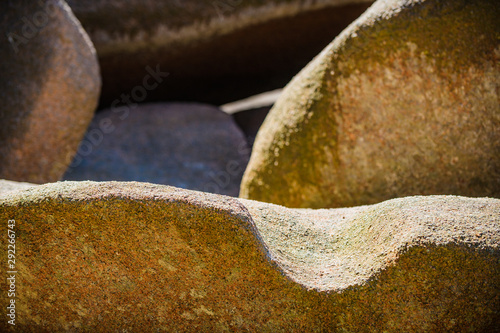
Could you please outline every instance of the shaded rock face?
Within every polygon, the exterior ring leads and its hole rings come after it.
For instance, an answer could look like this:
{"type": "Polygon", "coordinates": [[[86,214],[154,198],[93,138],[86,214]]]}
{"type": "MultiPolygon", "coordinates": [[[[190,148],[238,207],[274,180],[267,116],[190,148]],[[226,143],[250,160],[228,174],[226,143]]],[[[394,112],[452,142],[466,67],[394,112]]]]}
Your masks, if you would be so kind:
{"type": "Polygon", "coordinates": [[[286,0],[267,1],[259,0],[242,1],[238,0],[138,1],[88,1],[68,1],[96,45],[102,70],[103,79],[102,106],[107,107],[124,92],[128,92],[141,82],[145,74],[145,67],[159,65],[162,70],[170,73],[168,79],[148,95],[146,101],[181,100],[204,102],[218,105],[283,86],[341,31],[367,8],[371,0],[324,0],[320,1],[286,0]]]}
{"type": "Polygon", "coordinates": [[[283,89],[277,89],[272,91],[267,92],[246,98],[242,100],[233,102],[220,106],[221,110],[232,115],[233,118],[238,125],[244,132],[250,146],[252,146],[259,129],[273,105],[279,97],[283,89]]]}
{"type": "MultiPolygon", "coordinates": [[[[489,331],[500,320],[500,296],[500,199],[445,196],[415,197],[396,199],[370,206],[325,210],[291,209],[264,203],[144,183],[88,182],[62,182],[5,194],[0,199],[0,220],[15,220],[16,246],[16,305],[16,330],[30,332],[71,330],[96,331],[250,331],[288,332],[293,331],[381,331],[396,332],[489,331]]],[[[7,237],[0,239],[1,265],[7,266],[7,237]]],[[[5,320],[0,322],[1,331],[15,330],[5,320]]],[[[7,290],[6,279],[1,279],[0,288],[7,290]]],[[[4,309],[9,300],[4,297],[1,302],[4,309]]]]}
{"type": "Polygon", "coordinates": [[[255,140],[257,133],[270,110],[272,107],[262,107],[258,108],[252,109],[238,112],[231,115],[237,124],[242,130],[244,132],[250,146],[252,146],[255,140]]]}
{"type": "Polygon", "coordinates": [[[250,150],[243,134],[230,116],[213,106],[191,103],[165,103],[161,104],[146,104],[129,108],[114,108],[98,113],[91,124],[74,160],[66,172],[64,180],[126,180],[143,181],[227,195],[237,196],[242,176],[248,162],[250,150]]]}
{"type": "Polygon", "coordinates": [[[100,85],[99,69],[94,47],[67,5],[64,1],[24,1],[3,1],[0,5],[1,16],[0,21],[0,71],[2,75],[0,79],[0,100],[2,105],[0,109],[0,155],[2,159],[0,166],[0,178],[40,183],[59,180],[67,167],[93,115],[99,97],[100,85]]]}
{"type": "Polygon", "coordinates": [[[456,194],[472,196],[500,196],[500,108],[498,92],[500,76],[498,35],[500,31],[498,20],[500,8],[496,1],[379,1],[337,38],[291,81],[271,111],[258,134],[240,192],[242,197],[296,207],[344,207],[378,202],[390,198],[419,194],[456,194]]]}

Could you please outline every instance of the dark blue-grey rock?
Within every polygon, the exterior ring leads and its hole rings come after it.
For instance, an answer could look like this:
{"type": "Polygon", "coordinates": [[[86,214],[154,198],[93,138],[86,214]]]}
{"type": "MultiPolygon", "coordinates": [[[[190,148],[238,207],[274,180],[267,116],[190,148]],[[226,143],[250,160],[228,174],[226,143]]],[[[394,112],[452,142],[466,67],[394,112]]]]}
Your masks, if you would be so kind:
{"type": "Polygon", "coordinates": [[[63,178],[67,180],[117,180],[140,181],[171,185],[183,188],[228,195],[237,196],[242,175],[249,158],[249,150],[245,137],[230,116],[213,106],[191,103],[161,103],[109,109],[96,115],[83,141],[73,162],[63,178]]]}

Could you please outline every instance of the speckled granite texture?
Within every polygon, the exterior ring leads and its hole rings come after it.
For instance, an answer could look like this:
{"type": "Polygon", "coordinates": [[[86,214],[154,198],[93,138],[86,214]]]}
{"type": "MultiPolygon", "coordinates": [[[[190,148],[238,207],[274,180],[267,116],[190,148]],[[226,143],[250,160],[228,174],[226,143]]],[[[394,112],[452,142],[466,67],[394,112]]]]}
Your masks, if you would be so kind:
{"type": "Polygon", "coordinates": [[[60,180],[71,160],[94,114],[99,97],[101,86],[100,70],[95,49],[86,33],[65,2],[61,0],[34,1],[30,0],[0,1],[0,4],[0,101],[0,178],[36,183],[40,184],[60,180]]]}
{"type": "MultiPolygon", "coordinates": [[[[59,182],[0,195],[0,221],[15,220],[16,243],[17,331],[34,332],[76,331],[83,332],[161,331],[172,332],[245,331],[274,332],[358,332],[371,331],[404,332],[489,331],[500,319],[500,199],[445,196],[413,197],[397,199],[370,206],[325,210],[291,209],[269,204],[145,183],[91,182],[59,182]]],[[[6,267],[7,237],[2,237],[0,243],[1,266],[6,267]]],[[[0,324],[0,331],[14,331],[4,319],[0,324]]],[[[9,289],[2,278],[0,288],[9,289]]],[[[8,300],[4,296],[1,305],[5,308],[8,300]]]]}
{"type": "Polygon", "coordinates": [[[242,181],[240,197],[273,203],[292,208],[333,208],[372,204],[393,198],[415,195],[451,194],[475,197],[500,197],[500,61],[499,25],[500,7],[496,0],[423,0],[390,0],[377,2],[338,36],[288,84],[263,123],[256,138],[250,161],[242,181]]]}

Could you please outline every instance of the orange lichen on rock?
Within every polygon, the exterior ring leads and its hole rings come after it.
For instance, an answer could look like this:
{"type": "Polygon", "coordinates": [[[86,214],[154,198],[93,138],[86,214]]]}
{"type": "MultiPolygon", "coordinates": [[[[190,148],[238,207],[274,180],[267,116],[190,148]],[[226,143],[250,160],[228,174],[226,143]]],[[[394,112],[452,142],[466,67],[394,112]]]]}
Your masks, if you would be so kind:
{"type": "MultiPolygon", "coordinates": [[[[17,285],[16,329],[24,332],[83,331],[93,332],[138,331],[262,331],[267,332],[359,330],[414,331],[459,330],[472,327],[477,331],[484,330],[498,321],[500,280],[499,245],[500,200],[483,198],[478,199],[448,196],[402,198],[375,205],[344,209],[319,210],[289,209],[274,205],[144,183],[90,182],[61,182],[3,194],[0,198],[0,220],[15,220],[17,285]]],[[[1,266],[7,267],[7,237],[2,237],[0,243],[1,266]]],[[[15,330],[3,320],[0,324],[0,331],[15,330]]],[[[9,299],[3,298],[0,305],[5,308],[9,299]]],[[[4,290],[8,289],[4,278],[0,286],[4,290]]]]}
{"type": "Polygon", "coordinates": [[[500,108],[499,97],[500,73],[498,44],[500,7],[495,0],[457,1],[415,0],[391,0],[377,2],[346,29],[288,84],[265,120],[256,138],[250,161],[242,181],[240,197],[278,204],[293,208],[322,208],[345,207],[376,203],[388,199],[413,195],[451,194],[469,196],[500,196],[500,108]]]}

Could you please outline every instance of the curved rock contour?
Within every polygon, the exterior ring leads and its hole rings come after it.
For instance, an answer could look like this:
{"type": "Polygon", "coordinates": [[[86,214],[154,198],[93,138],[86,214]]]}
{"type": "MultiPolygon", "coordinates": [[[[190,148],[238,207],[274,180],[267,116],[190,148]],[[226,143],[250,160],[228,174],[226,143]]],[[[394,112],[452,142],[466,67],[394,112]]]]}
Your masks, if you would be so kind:
{"type": "Polygon", "coordinates": [[[44,183],[60,180],[71,160],[94,114],[100,94],[101,82],[99,67],[95,50],[89,38],[65,2],[60,0],[34,1],[33,0],[0,1],[0,73],[0,125],[0,178],[37,183],[44,183]]]}
{"type": "Polygon", "coordinates": [[[241,186],[240,197],[292,207],[313,208],[345,207],[376,203],[388,199],[413,195],[445,194],[500,197],[500,61],[499,26],[500,7],[495,0],[447,0],[392,0],[377,2],[356,21],[347,28],[287,85],[260,129],[241,186]]]}
{"type": "Polygon", "coordinates": [[[241,179],[249,158],[250,150],[242,132],[230,116],[214,106],[196,103],[153,103],[137,105],[130,107],[113,108],[100,112],[94,117],[75,157],[64,175],[63,180],[126,181],[138,181],[169,185],[187,189],[234,196],[238,195],[241,179]]]}
{"type": "Polygon", "coordinates": [[[180,1],[164,0],[106,0],[68,0],[70,5],[96,45],[103,76],[102,106],[106,107],[141,84],[149,66],[171,74],[144,98],[148,101],[195,101],[218,105],[236,100],[269,90],[283,87],[305,64],[369,6],[372,0],[185,0],[180,1]]]}
{"type": "MultiPolygon", "coordinates": [[[[467,329],[486,331],[500,319],[500,266],[499,255],[500,199],[444,196],[412,197],[392,200],[375,205],[343,209],[319,210],[293,209],[257,202],[145,183],[87,182],[61,182],[4,194],[0,199],[0,220],[15,220],[13,228],[16,234],[16,329],[28,332],[80,330],[110,332],[122,330],[193,332],[198,331],[245,331],[300,332],[345,330],[350,331],[459,331],[467,329]]],[[[0,251],[2,267],[7,267],[7,237],[2,237],[0,251]]],[[[2,332],[12,330],[5,320],[0,323],[2,332]]],[[[3,278],[0,285],[3,291],[9,288],[3,278]]],[[[5,297],[1,301],[4,308],[10,300],[5,297]]]]}

